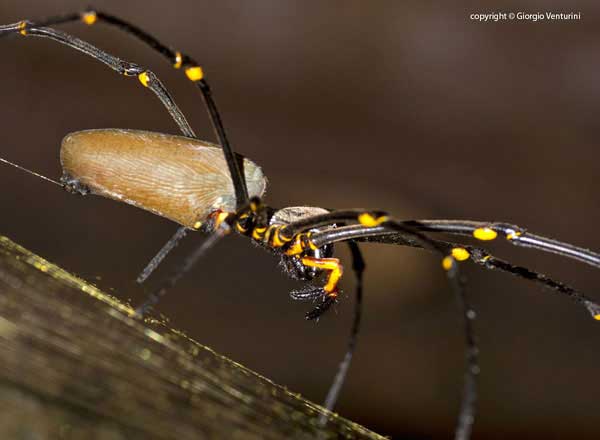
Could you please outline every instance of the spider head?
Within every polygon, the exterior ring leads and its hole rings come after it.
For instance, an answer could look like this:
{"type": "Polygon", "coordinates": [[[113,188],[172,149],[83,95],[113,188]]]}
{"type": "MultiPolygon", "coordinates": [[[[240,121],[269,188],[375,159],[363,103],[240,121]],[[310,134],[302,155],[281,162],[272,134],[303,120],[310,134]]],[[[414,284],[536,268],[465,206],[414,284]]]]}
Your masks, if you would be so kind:
{"type": "MultiPolygon", "coordinates": [[[[312,207],[300,206],[298,207],[288,207],[280,209],[274,212],[269,221],[269,225],[286,225],[307,218],[328,213],[329,211],[325,209],[317,207],[312,207]]],[[[285,272],[294,279],[307,281],[312,280],[323,271],[314,267],[309,267],[301,263],[300,259],[296,256],[289,256],[282,253],[280,263],[285,272]]],[[[306,249],[301,256],[319,258],[330,258],[333,254],[333,245],[326,245],[316,249],[306,249]]],[[[319,230],[315,228],[313,231],[319,230]]]]}

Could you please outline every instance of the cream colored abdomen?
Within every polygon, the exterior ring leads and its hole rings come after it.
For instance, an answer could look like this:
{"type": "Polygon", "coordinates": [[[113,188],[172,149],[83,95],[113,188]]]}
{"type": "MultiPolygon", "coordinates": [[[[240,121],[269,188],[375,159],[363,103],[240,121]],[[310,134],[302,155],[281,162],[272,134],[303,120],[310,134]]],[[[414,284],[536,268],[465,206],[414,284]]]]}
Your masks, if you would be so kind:
{"type": "MultiPolygon", "coordinates": [[[[92,193],[118,200],[140,207],[184,225],[191,227],[198,221],[203,221],[209,213],[217,209],[229,212],[235,211],[235,194],[227,165],[220,147],[190,138],[136,130],[103,129],[77,132],[67,135],[63,140],[61,150],[61,163],[65,172],[90,188],[92,193]]],[[[266,187],[266,180],[260,168],[248,159],[244,159],[244,171],[250,196],[262,196],[266,187]]]]}

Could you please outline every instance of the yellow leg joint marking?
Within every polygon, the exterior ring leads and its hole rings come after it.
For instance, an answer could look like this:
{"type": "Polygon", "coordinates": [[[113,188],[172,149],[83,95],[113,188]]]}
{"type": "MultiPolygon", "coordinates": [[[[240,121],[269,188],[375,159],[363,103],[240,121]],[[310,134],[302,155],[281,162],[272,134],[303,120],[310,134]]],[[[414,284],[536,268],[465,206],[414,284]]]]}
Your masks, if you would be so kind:
{"type": "Polygon", "coordinates": [[[281,230],[281,226],[277,226],[273,231],[273,233],[271,243],[274,247],[279,247],[283,246],[286,242],[282,240],[280,236],[279,235],[279,231],[281,230]]]}
{"type": "Polygon", "coordinates": [[[507,240],[512,240],[516,238],[517,238],[522,235],[522,233],[517,231],[513,231],[513,232],[508,233],[506,237],[507,240]]]}
{"type": "Polygon", "coordinates": [[[374,216],[368,213],[363,213],[358,216],[358,220],[360,224],[366,227],[372,227],[379,226],[380,224],[385,222],[389,220],[389,217],[387,216],[374,217],[374,216]]]}
{"type": "Polygon", "coordinates": [[[203,79],[204,75],[202,68],[198,66],[194,66],[196,67],[190,67],[185,69],[185,73],[188,78],[188,79],[195,82],[200,80],[203,79]]]}
{"type": "Polygon", "coordinates": [[[257,212],[260,207],[260,203],[255,203],[257,202],[253,201],[250,204],[250,210],[253,212],[257,212]]]}
{"type": "Polygon", "coordinates": [[[482,227],[484,228],[479,228],[474,230],[473,233],[474,238],[475,238],[482,241],[488,241],[493,240],[498,237],[497,236],[497,232],[492,229],[487,227],[482,227]]]}
{"type": "Polygon", "coordinates": [[[272,245],[275,247],[280,247],[284,246],[287,242],[291,241],[291,238],[282,237],[280,234],[281,228],[281,226],[277,226],[274,230],[273,232],[272,239],[272,245]]]}
{"type": "Polygon", "coordinates": [[[280,240],[286,243],[290,242],[292,239],[291,237],[281,236],[281,232],[285,226],[283,226],[277,230],[277,235],[278,235],[280,240]]]}
{"type": "Polygon", "coordinates": [[[202,224],[202,222],[200,221],[198,221],[194,223],[193,228],[193,229],[197,230],[201,228],[202,224]]]}
{"type": "Polygon", "coordinates": [[[225,212],[220,212],[216,215],[215,222],[215,229],[218,229],[222,223],[226,220],[229,215],[229,213],[225,212]]]}
{"type": "Polygon", "coordinates": [[[97,16],[96,12],[92,11],[90,11],[83,14],[82,13],[81,20],[87,25],[91,25],[95,24],[97,20],[97,16]]]}
{"type": "Polygon", "coordinates": [[[138,75],[138,78],[141,83],[144,87],[148,87],[150,80],[149,76],[148,76],[147,72],[142,72],[142,73],[138,75]]]}
{"type": "Polygon", "coordinates": [[[594,319],[600,321],[600,314],[596,314],[595,316],[594,314],[594,319]]]}
{"type": "Polygon", "coordinates": [[[264,236],[264,241],[269,244],[271,244],[272,240],[272,237],[276,226],[272,225],[268,227],[264,236]]]}
{"type": "Polygon", "coordinates": [[[446,256],[442,261],[442,266],[444,270],[449,271],[452,267],[454,263],[454,259],[450,256],[446,256]]]}
{"type": "Polygon", "coordinates": [[[278,247],[282,247],[285,243],[282,241],[281,240],[279,235],[279,231],[278,229],[274,231],[272,239],[272,246],[277,248],[278,247]]]}
{"type": "Polygon", "coordinates": [[[303,252],[302,239],[301,234],[297,234],[292,245],[285,253],[286,255],[291,256],[297,255],[303,252]]]}
{"type": "Polygon", "coordinates": [[[308,247],[312,250],[317,250],[318,248],[313,242],[311,238],[312,234],[312,232],[308,232],[307,234],[306,232],[306,238],[308,245],[308,247]]]}
{"type": "Polygon", "coordinates": [[[466,249],[457,247],[452,249],[451,252],[452,257],[458,261],[463,261],[469,259],[470,255],[470,254],[466,249]]]}
{"type": "Polygon", "coordinates": [[[181,53],[177,51],[175,54],[175,61],[173,65],[174,68],[177,69],[181,68],[183,60],[182,55],[181,53]]]}
{"type": "Polygon", "coordinates": [[[23,21],[19,23],[19,33],[24,36],[28,35],[27,34],[27,30],[26,29],[27,23],[24,21],[23,21]]]}
{"type": "Polygon", "coordinates": [[[238,232],[242,233],[246,233],[248,230],[248,229],[243,227],[238,220],[236,223],[236,228],[238,232]]]}
{"type": "Polygon", "coordinates": [[[337,285],[343,274],[343,268],[338,259],[336,258],[321,258],[305,257],[301,259],[303,265],[330,271],[327,282],[323,288],[328,294],[337,293],[337,285]]]}
{"type": "Polygon", "coordinates": [[[484,256],[481,260],[483,262],[487,262],[490,258],[491,260],[491,256],[489,255],[484,256]]]}
{"type": "Polygon", "coordinates": [[[267,227],[255,227],[252,233],[252,238],[256,240],[262,240],[265,234],[265,232],[267,229],[267,227]]]}
{"type": "Polygon", "coordinates": [[[312,241],[309,236],[313,233],[309,232],[307,233],[300,233],[293,237],[294,242],[290,248],[286,251],[286,255],[292,256],[300,254],[307,248],[309,248],[313,250],[317,250],[318,248],[312,241]]]}

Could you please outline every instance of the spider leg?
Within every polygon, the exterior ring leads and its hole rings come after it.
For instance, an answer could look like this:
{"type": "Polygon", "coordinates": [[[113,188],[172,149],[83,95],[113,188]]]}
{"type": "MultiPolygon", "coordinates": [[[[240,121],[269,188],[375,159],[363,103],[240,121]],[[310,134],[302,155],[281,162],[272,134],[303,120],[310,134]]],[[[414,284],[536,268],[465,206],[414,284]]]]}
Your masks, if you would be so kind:
{"type": "MultiPolygon", "coordinates": [[[[469,260],[489,270],[497,270],[508,273],[519,278],[528,280],[566,296],[575,302],[585,307],[594,319],[600,320],[600,305],[575,289],[568,285],[525,267],[515,265],[495,257],[482,248],[455,243],[429,239],[436,243],[438,249],[444,249],[447,255],[457,254],[458,259],[469,260]]],[[[320,246],[341,241],[352,240],[393,244],[421,248],[425,247],[411,236],[393,229],[383,224],[378,226],[367,228],[360,225],[352,225],[329,229],[312,234],[310,238],[314,246],[320,246]]]]}
{"type": "Polygon", "coordinates": [[[405,223],[417,228],[418,230],[463,235],[469,235],[481,241],[488,241],[493,240],[500,236],[517,246],[533,248],[546,252],[553,253],[583,262],[596,267],[600,267],[600,254],[593,251],[539,235],[530,233],[520,226],[504,223],[471,221],[453,220],[413,220],[405,223]]]}
{"type": "Polygon", "coordinates": [[[484,249],[429,239],[429,243],[422,240],[419,233],[415,234],[411,229],[412,224],[386,219],[376,225],[369,227],[360,224],[327,229],[312,233],[304,240],[307,246],[318,247],[342,241],[355,240],[373,241],[431,249],[433,244],[434,251],[443,252],[447,255],[443,260],[443,265],[446,270],[453,289],[457,294],[461,303],[465,320],[467,370],[465,376],[462,402],[455,434],[455,439],[467,440],[470,436],[475,414],[475,404],[477,399],[476,378],[480,370],[478,364],[478,350],[473,333],[472,320],[476,317],[465,296],[461,280],[456,271],[458,267],[457,261],[471,260],[487,269],[504,271],[518,277],[535,282],[567,296],[584,306],[596,320],[600,319],[600,306],[569,286],[524,267],[516,266],[492,256],[484,249]]]}
{"type": "Polygon", "coordinates": [[[135,311],[135,315],[141,318],[150,308],[158,302],[160,298],[164,296],[182,277],[185,274],[193,267],[200,258],[230,232],[231,228],[227,221],[222,221],[215,229],[213,233],[207,236],[205,240],[187,257],[181,265],[178,265],[171,275],[162,281],[158,288],[151,292],[146,299],[135,311]]]}
{"type": "Polygon", "coordinates": [[[25,36],[29,36],[45,38],[52,40],[81,52],[106,65],[118,73],[125,76],[137,76],[140,82],[154,93],[164,105],[184,135],[190,137],[196,137],[187,120],[157,76],[153,72],[133,63],[122,60],[98,48],[87,42],[60,31],[45,27],[40,27],[29,21],[22,21],[17,23],[6,25],[0,25],[0,36],[7,34],[19,34],[25,36]]]}
{"type": "Polygon", "coordinates": [[[476,313],[470,304],[466,295],[464,281],[458,273],[458,265],[455,259],[446,260],[447,266],[445,267],[450,285],[458,301],[463,314],[465,329],[465,345],[466,369],[463,388],[463,393],[455,435],[455,440],[468,440],[471,434],[472,428],[475,418],[477,395],[477,386],[476,379],[480,372],[478,358],[479,350],[477,346],[473,325],[473,321],[476,317],[476,313]]]}
{"type": "MultiPolygon", "coordinates": [[[[176,284],[181,277],[191,269],[202,256],[224,237],[230,233],[234,226],[239,228],[240,225],[239,220],[246,215],[247,209],[257,213],[257,216],[262,218],[264,214],[264,210],[269,208],[262,205],[258,197],[253,197],[249,203],[236,213],[229,213],[219,210],[214,211],[208,216],[209,223],[204,225],[212,231],[196,250],[191,253],[173,272],[170,277],[166,278],[158,288],[148,295],[147,299],[136,309],[135,316],[142,317],[147,310],[158,302],[167,292],[171,288],[176,284]]],[[[178,229],[178,230],[153,259],[148,266],[152,266],[155,259],[157,264],[149,269],[147,267],[142,273],[143,276],[147,268],[151,272],[162,260],[172,248],[174,248],[185,235],[187,231],[184,227],[178,229]]]]}
{"type": "Polygon", "coordinates": [[[164,259],[179,243],[182,239],[186,236],[189,229],[185,226],[180,226],[175,233],[159,251],[150,261],[144,268],[136,280],[137,283],[140,284],[144,283],[151,274],[159,265],[164,259]]]}
{"type": "MultiPolygon", "coordinates": [[[[456,440],[468,440],[474,422],[476,395],[476,377],[479,373],[478,358],[478,350],[476,346],[473,327],[471,322],[475,317],[475,313],[467,301],[463,288],[463,283],[460,277],[457,261],[464,260],[464,253],[456,252],[448,247],[444,242],[433,240],[419,231],[401,222],[394,222],[386,216],[381,215],[382,220],[377,222],[375,216],[368,214],[374,220],[377,225],[372,227],[367,227],[361,224],[357,225],[343,226],[304,233],[300,232],[290,237],[288,233],[283,233],[284,229],[297,230],[299,224],[303,223],[301,230],[315,228],[311,221],[318,219],[319,224],[323,224],[328,220],[331,225],[331,217],[339,216],[335,220],[347,219],[346,215],[349,211],[338,211],[333,213],[312,217],[307,220],[301,220],[282,227],[279,231],[290,243],[286,255],[301,255],[306,249],[316,249],[338,241],[344,241],[348,242],[357,238],[370,237],[368,232],[383,224],[384,231],[392,232],[406,238],[413,246],[431,250],[444,256],[443,266],[446,271],[452,288],[459,298],[465,320],[467,369],[463,394],[455,436],[456,440]]],[[[326,285],[329,285],[330,278],[326,285]]]]}
{"type": "MultiPolygon", "coordinates": [[[[327,410],[332,411],[338,399],[347,375],[357,343],[357,339],[360,328],[362,309],[363,285],[363,274],[366,266],[360,249],[357,243],[350,241],[347,243],[351,251],[352,257],[352,266],[356,279],[354,316],[351,331],[348,339],[346,351],[327,394],[323,405],[327,410]]],[[[322,427],[328,419],[327,415],[322,414],[319,419],[319,423],[322,427]]]]}
{"type": "Polygon", "coordinates": [[[594,319],[600,320],[600,305],[588,298],[584,295],[573,288],[561,282],[554,280],[543,274],[531,270],[525,267],[517,266],[493,256],[481,248],[467,246],[466,248],[471,255],[471,260],[477,264],[487,269],[503,271],[524,279],[530,280],[557,292],[565,295],[585,307],[594,319]]]}
{"type": "MultiPolygon", "coordinates": [[[[216,135],[223,150],[233,183],[236,195],[237,208],[239,209],[249,202],[249,198],[246,183],[241,171],[243,162],[236,156],[227,136],[224,126],[210,87],[199,64],[193,58],[162,43],[155,37],[136,26],[118,17],[99,11],[89,9],[79,13],[71,13],[41,21],[38,26],[50,26],[77,21],[90,25],[100,22],[113,26],[138,39],[167,59],[175,69],[183,69],[185,76],[198,87],[203,97],[204,102],[216,135]]],[[[191,137],[195,137],[192,132],[191,137]]]]}
{"type": "Polygon", "coordinates": [[[398,222],[394,220],[387,214],[381,211],[347,210],[340,210],[317,216],[310,217],[288,225],[281,230],[280,234],[287,239],[303,231],[338,222],[357,222],[368,228],[385,225],[392,230],[399,227],[424,232],[437,232],[471,236],[481,241],[491,241],[500,236],[517,246],[534,248],[546,252],[553,253],[583,262],[591,265],[600,268],[600,253],[587,249],[539,235],[530,233],[520,226],[504,223],[455,220],[414,220],[398,222]]]}

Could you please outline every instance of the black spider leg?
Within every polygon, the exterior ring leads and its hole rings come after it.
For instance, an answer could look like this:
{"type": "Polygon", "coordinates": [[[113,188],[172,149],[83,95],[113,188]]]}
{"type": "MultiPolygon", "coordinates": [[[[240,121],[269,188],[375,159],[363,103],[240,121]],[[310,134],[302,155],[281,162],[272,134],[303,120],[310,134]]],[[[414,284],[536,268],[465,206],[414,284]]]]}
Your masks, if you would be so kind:
{"type": "MultiPolygon", "coordinates": [[[[512,244],[517,246],[533,248],[546,252],[556,254],[583,262],[596,267],[600,268],[600,254],[590,250],[543,236],[530,233],[520,226],[504,223],[455,220],[411,220],[400,222],[405,226],[417,231],[426,232],[436,232],[463,235],[469,235],[482,241],[488,241],[493,240],[500,236],[504,238],[512,244]]],[[[393,222],[389,216],[383,211],[341,210],[304,219],[282,229],[281,234],[287,238],[293,236],[299,232],[342,221],[351,222],[360,222],[365,226],[378,226],[389,221],[393,222]],[[363,224],[360,218],[366,218],[363,224]]]]}
{"type": "MultiPolygon", "coordinates": [[[[363,276],[366,265],[358,244],[349,240],[347,243],[350,249],[352,256],[352,266],[356,279],[354,316],[351,331],[348,339],[346,351],[344,357],[338,367],[338,369],[324,401],[323,405],[327,410],[332,411],[338,399],[349,369],[356,346],[359,332],[362,312],[363,284],[363,276]]],[[[327,414],[320,414],[319,423],[322,427],[327,422],[328,418],[327,414]]]]}
{"type": "Polygon", "coordinates": [[[600,254],[596,252],[556,240],[528,232],[523,228],[519,226],[505,223],[472,221],[452,220],[415,220],[404,223],[415,227],[421,231],[428,231],[473,236],[478,239],[478,232],[492,231],[508,240],[511,243],[517,246],[533,248],[546,252],[553,253],[583,262],[595,267],[600,267],[600,254]]]}
{"type": "MultiPolygon", "coordinates": [[[[458,298],[465,320],[465,336],[467,343],[466,351],[467,369],[465,375],[465,380],[455,435],[455,440],[469,440],[475,417],[475,405],[477,398],[476,378],[479,374],[478,351],[474,334],[474,329],[471,322],[475,316],[474,309],[468,304],[456,258],[453,252],[442,243],[433,240],[419,232],[413,230],[410,226],[388,219],[385,223],[387,228],[408,237],[419,246],[444,255],[443,265],[453,291],[458,298]]],[[[313,244],[316,245],[313,239],[313,244]]]]}
{"type": "Polygon", "coordinates": [[[473,424],[475,419],[477,396],[477,377],[480,372],[478,356],[479,352],[474,334],[473,321],[477,315],[468,300],[465,290],[464,281],[457,272],[458,265],[456,260],[450,260],[451,265],[447,272],[448,279],[452,289],[458,301],[463,314],[465,329],[465,340],[466,348],[465,352],[466,362],[466,370],[464,380],[462,399],[455,434],[455,440],[466,440],[470,439],[473,424]]]}
{"type": "Polygon", "coordinates": [[[178,265],[171,275],[162,281],[158,288],[148,295],[145,301],[135,309],[135,315],[140,318],[144,316],[148,310],[158,302],[160,298],[164,296],[196,263],[208,251],[230,232],[231,228],[227,221],[223,221],[212,233],[208,235],[204,241],[186,258],[182,264],[178,265]]]}
{"type": "MultiPolygon", "coordinates": [[[[465,249],[471,261],[489,270],[497,270],[533,282],[571,299],[572,301],[585,307],[594,319],[600,320],[600,305],[574,288],[568,285],[525,267],[514,265],[492,255],[482,248],[455,243],[430,239],[436,243],[439,248],[445,248],[447,253],[452,253],[453,249],[465,249]]],[[[373,242],[423,248],[421,244],[411,237],[393,230],[384,225],[368,228],[358,225],[350,225],[316,232],[310,237],[315,246],[322,246],[326,244],[350,240],[365,242],[373,242]]]]}
{"type": "MultiPolygon", "coordinates": [[[[443,264],[453,290],[458,294],[460,303],[463,307],[463,314],[467,320],[473,319],[475,315],[473,310],[466,302],[462,281],[457,281],[460,276],[458,265],[454,255],[444,242],[433,240],[410,226],[388,219],[390,217],[369,213],[370,221],[381,224],[385,223],[385,229],[407,238],[416,246],[436,252],[444,256],[443,264]],[[380,217],[379,222],[376,217],[380,217]]],[[[476,388],[475,377],[479,372],[477,353],[472,325],[468,324],[465,328],[467,332],[467,369],[465,386],[456,431],[456,439],[467,440],[474,420],[476,396],[476,388]]],[[[335,228],[329,228],[310,233],[307,239],[310,248],[319,248],[337,241],[348,241],[354,239],[346,233],[348,228],[353,228],[357,238],[370,235],[364,232],[373,229],[362,225],[352,225],[335,228]]],[[[288,228],[296,234],[303,230],[314,228],[315,222],[322,226],[327,219],[344,220],[353,220],[347,216],[355,211],[335,211],[329,214],[317,216],[291,223],[282,229],[280,233],[290,238],[288,228]]],[[[359,218],[360,213],[353,218],[359,218]]]]}
{"type": "MultiPolygon", "coordinates": [[[[415,231],[401,223],[387,220],[386,226],[398,234],[408,238],[414,243],[423,248],[435,251],[445,256],[443,262],[450,285],[459,302],[465,321],[466,359],[467,363],[462,396],[455,434],[455,440],[468,440],[475,420],[475,406],[477,398],[477,386],[476,379],[480,371],[478,360],[478,350],[472,322],[476,315],[467,298],[457,262],[451,250],[443,243],[434,240],[415,231]]],[[[315,245],[314,237],[310,237],[315,245]]]]}
{"type": "MultiPolygon", "coordinates": [[[[321,226],[327,226],[333,224],[338,224],[342,222],[357,222],[360,215],[366,213],[367,211],[355,209],[349,210],[336,210],[323,214],[307,217],[289,224],[284,227],[280,232],[280,234],[288,238],[290,238],[299,233],[306,230],[315,229],[321,226]]],[[[374,212],[372,211],[367,213],[376,217],[384,215],[383,211],[379,212],[374,212]]]]}
{"type": "Polygon", "coordinates": [[[142,271],[136,280],[137,284],[143,284],[150,275],[159,265],[170,252],[173,248],[177,246],[180,241],[187,235],[189,228],[185,226],[180,226],[175,233],[151,260],[142,271]]]}
{"type": "Polygon", "coordinates": [[[122,60],[98,48],[87,42],[60,31],[45,27],[40,27],[28,21],[22,21],[17,23],[6,25],[0,25],[0,36],[10,34],[20,34],[24,36],[31,36],[45,38],[52,40],[81,52],[106,65],[118,73],[127,77],[137,76],[145,87],[149,88],[161,101],[184,135],[190,137],[196,137],[187,120],[157,76],[153,72],[133,63],[122,60]]]}
{"type": "MultiPolygon", "coordinates": [[[[249,198],[245,179],[241,171],[240,164],[229,141],[219,112],[210,87],[199,64],[187,54],[177,51],[162,43],[158,39],[136,26],[115,16],[99,11],[89,9],[80,13],[72,13],[42,21],[43,25],[54,25],[77,21],[81,21],[89,25],[101,22],[113,26],[138,39],[167,59],[175,69],[182,69],[186,73],[186,77],[198,87],[202,94],[215,133],[223,150],[235,190],[237,209],[249,203],[249,198]]],[[[195,137],[192,133],[191,137],[195,137]]]]}
{"type": "MultiPolygon", "coordinates": [[[[444,266],[449,261],[449,267],[445,267],[453,289],[458,295],[464,313],[465,323],[467,370],[465,376],[462,402],[455,434],[455,439],[465,440],[470,438],[475,415],[475,405],[477,397],[476,378],[480,371],[478,363],[478,350],[471,321],[475,318],[475,313],[467,301],[463,290],[462,281],[456,271],[458,265],[455,259],[444,259],[444,266]]],[[[595,319],[600,319],[600,306],[569,286],[554,280],[544,275],[523,267],[515,266],[507,262],[497,259],[482,249],[434,240],[437,250],[445,248],[451,256],[456,248],[468,252],[468,258],[488,269],[496,269],[507,272],[518,277],[530,280],[570,297],[577,302],[585,306],[595,319]]],[[[361,225],[352,225],[315,232],[310,238],[313,246],[319,247],[341,241],[356,240],[372,241],[424,248],[421,242],[399,230],[403,223],[387,220],[384,224],[368,228],[361,225]]]]}

